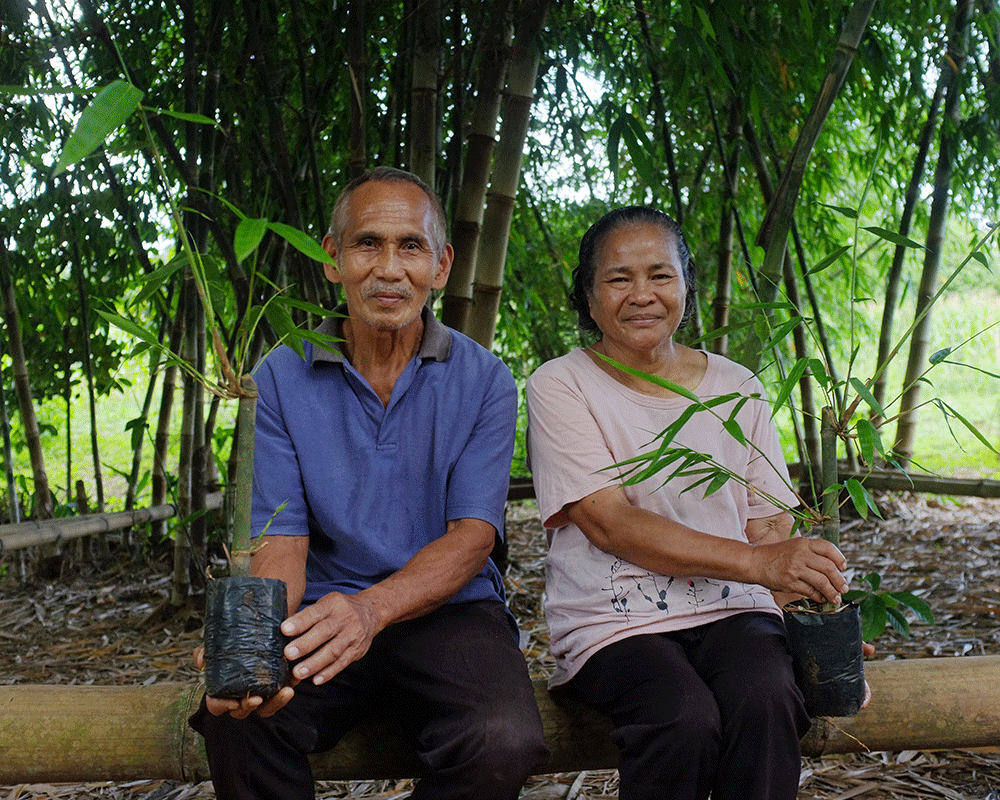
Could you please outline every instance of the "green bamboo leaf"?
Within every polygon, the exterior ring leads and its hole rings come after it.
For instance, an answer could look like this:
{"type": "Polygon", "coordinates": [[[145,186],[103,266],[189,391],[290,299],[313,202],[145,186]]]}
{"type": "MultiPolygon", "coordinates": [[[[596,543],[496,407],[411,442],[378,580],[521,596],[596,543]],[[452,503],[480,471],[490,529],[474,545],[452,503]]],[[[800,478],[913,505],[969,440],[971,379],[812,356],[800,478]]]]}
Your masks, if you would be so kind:
{"type": "Polygon", "coordinates": [[[218,126],[217,122],[211,118],[201,114],[176,111],[168,109],[153,107],[144,107],[145,110],[153,114],[174,118],[183,121],[218,126]]]}
{"type": "Polygon", "coordinates": [[[976,251],[972,253],[971,252],[971,256],[989,270],[990,266],[988,259],[982,251],[976,251]]]}
{"type": "Polygon", "coordinates": [[[864,229],[896,245],[919,249],[927,249],[922,245],[915,241],[890,230],[881,227],[873,226],[866,226],[864,229]]]}
{"type": "Polygon", "coordinates": [[[735,420],[730,419],[723,422],[724,429],[737,441],[743,446],[747,447],[747,441],[741,428],[735,420]]]}
{"type": "Polygon", "coordinates": [[[805,275],[812,275],[823,271],[835,262],[845,253],[850,250],[850,246],[842,246],[825,257],[814,266],[807,271],[805,275]]]}
{"type": "Polygon", "coordinates": [[[596,354],[605,361],[626,373],[667,389],[700,405],[701,401],[694,393],[682,386],[666,379],[634,369],[623,364],[602,354],[596,354]]]}
{"type": "Polygon", "coordinates": [[[632,114],[624,116],[625,123],[622,128],[622,138],[631,159],[643,183],[651,186],[655,181],[655,170],[649,153],[650,143],[638,120],[632,114]]]}
{"type": "Polygon", "coordinates": [[[846,482],[846,487],[849,495],[856,510],[863,519],[867,519],[869,511],[869,506],[866,497],[867,492],[859,481],[853,478],[849,478],[846,482]]]}
{"type": "Polygon", "coordinates": [[[874,412],[884,419],[888,416],[880,404],[874,397],[867,386],[861,380],[856,377],[852,377],[850,381],[852,386],[858,394],[874,412]]]}
{"type": "Polygon", "coordinates": [[[762,346],[765,350],[774,346],[783,340],[797,327],[802,323],[802,317],[795,316],[775,328],[762,346]]]}
{"type": "Polygon", "coordinates": [[[808,366],[808,361],[805,359],[798,359],[782,382],[772,406],[772,418],[784,404],[798,384],[799,380],[802,376],[808,366]]]}
{"type": "Polygon", "coordinates": [[[345,317],[345,315],[337,311],[324,308],[315,304],[282,295],[278,295],[273,298],[273,302],[279,302],[284,305],[323,317],[345,317]]]}
{"type": "Polygon", "coordinates": [[[82,112],[75,129],[66,142],[59,159],[53,171],[53,176],[60,174],[69,166],[76,164],[105,142],[106,138],[115,130],[138,108],[143,92],[125,80],[116,80],[103,89],[82,112]]]}
{"type": "Polygon", "coordinates": [[[280,340],[285,344],[291,347],[304,361],[305,356],[301,338],[292,318],[288,311],[278,304],[268,303],[264,310],[264,314],[275,330],[280,340]]]}
{"type": "Polygon", "coordinates": [[[705,497],[708,497],[723,488],[729,481],[731,479],[729,475],[724,472],[720,472],[714,476],[705,492],[705,497]]]}
{"type": "Polygon", "coordinates": [[[324,250],[320,244],[302,231],[286,224],[275,222],[267,222],[267,228],[283,238],[298,250],[310,258],[318,262],[334,264],[334,259],[324,250]]]}
{"type": "Polygon", "coordinates": [[[858,213],[856,209],[823,203],[819,204],[834,211],[849,219],[857,219],[858,213]]]}
{"type": "Polygon", "coordinates": [[[97,313],[107,321],[138,339],[149,345],[156,347],[161,346],[155,333],[126,318],[116,314],[97,309],[97,313]]]}
{"type": "Polygon", "coordinates": [[[234,237],[234,248],[237,260],[241,262],[251,254],[259,245],[267,229],[267,221],[263,219],[244,218],[238,223],[234,237]]]}
{"type": "Polygon", "coordinates": [[[867,464],[871,465],[875,463],[875,454],[877,453],[884,458],[885,452],[878,429],[867,419],[862,418],[858,420],[856,428],[863,458],[864,458],[867,464]]]}
{"type": "Polygon", "coordinates": [[[993,452],[1000,455],[1000,451],[997,450],[974,425],[950,405],[939,399],[935,399],[934,403],[939,404],[939,407],[943,406],[948,412],[956,418],[984,445],[993,452]]]}

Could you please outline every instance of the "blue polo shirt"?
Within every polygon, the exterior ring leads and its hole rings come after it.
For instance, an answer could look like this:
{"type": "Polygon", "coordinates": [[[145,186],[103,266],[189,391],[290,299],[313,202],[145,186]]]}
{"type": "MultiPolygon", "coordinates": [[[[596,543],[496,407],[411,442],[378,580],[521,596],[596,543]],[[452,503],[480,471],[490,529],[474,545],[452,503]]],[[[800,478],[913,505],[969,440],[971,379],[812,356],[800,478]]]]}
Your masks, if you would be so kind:
{"type": "MultiPolygon", "coordinates": [[[[398,378],[387,408],[339,349],[328,350],[305,343],[306,361],[285,345],[268,355],[254,373],[260,394],[257,407],[252,522],[253,535],[285,535],[310,537],[304,606],[332,591],[355,594],[396,572],[425,545],[445,534],[448,521],[464,518],[484,519],[502,534],[516,422],[517,391],[511,373],[499,359],[467,337],[442,325],[425,307],[423,313],[424,331],[420,349],[398,378]]],[[[450,602],[504,598],[501,578],[492,560],[450,602]]],[[[338,336],[339,321],[328,318],[318,331],[338,336]]]]}

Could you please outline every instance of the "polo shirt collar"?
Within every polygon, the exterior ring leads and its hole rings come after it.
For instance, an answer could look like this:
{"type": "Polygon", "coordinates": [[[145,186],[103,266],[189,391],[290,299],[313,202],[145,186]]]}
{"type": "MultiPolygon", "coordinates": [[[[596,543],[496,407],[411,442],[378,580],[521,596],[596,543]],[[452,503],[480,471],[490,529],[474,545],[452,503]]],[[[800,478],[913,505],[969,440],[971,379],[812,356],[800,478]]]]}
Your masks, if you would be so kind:
{"type": "MultiPolygon", "coordinates": [[[[423,335],[417,357],[423,360],[446,361],[450,355],[452,337],[448,328],[436,318],[428,307],[424,306],[421,312],[423,327],[423,335]]],[[[315,366],[319,363],[345,363],[346,359],[342,341],[330,344],[331,349],[313,345],[310,365],[315,366]]],[[[348,316],[347,304],[340,304],[334,310],[339,316],[325,318],[317,328],[317,333],[342,339],[343,318],[348,316]]]]}

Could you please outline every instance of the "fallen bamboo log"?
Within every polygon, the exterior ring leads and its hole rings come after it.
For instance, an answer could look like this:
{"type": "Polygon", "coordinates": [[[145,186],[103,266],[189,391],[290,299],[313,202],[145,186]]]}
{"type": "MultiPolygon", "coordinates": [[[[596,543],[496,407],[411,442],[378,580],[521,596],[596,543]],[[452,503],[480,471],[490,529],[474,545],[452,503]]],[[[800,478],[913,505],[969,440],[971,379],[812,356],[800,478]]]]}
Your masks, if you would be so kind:
{"type": "MultiPolygon", "coordinates": [[[[181,683],[147,686],[87,686],[17,685],[0,687],[0,785],[42,782],[118,781],[156,778],[195,782],[209,778],[200,738],[187,727],[186,720],[201,698],[201,687],[181,683]]],[[[805,755],[888,750],[953,749],[1000,744],[1000,705],[996,701],[996,688],[1000,683],[1000,656],[869,662],[865,669],[874,694],[870,706],[854,718],[816,719],[802,743],[805,755]]],[[[541,680],[534,683],[552,758],[539,772],[563,772],[616,767],[617,757],[607,720],[565,693],[549,693],[541,680]]],[[[413,777],[420,772],[412,747],[401,732],[403,726],[388,712],[354,730],[334,750],[312,757],[316,779],[345,780],[413,777]]]]}
{"type": "MultiPolygon", "coordinates": [[[[121,512],[98,513],[72,517],[33,521],[0,526],[0,555],[9,551],[42,545],[59,543],[76,538],[118,530],[136,525],[159,521],[177,516],[177,508],[173,503],[121,512]]],[[[222,492],[206,495],[206,508],[211,511],[222,507],[224,496],[222,492]]]]}

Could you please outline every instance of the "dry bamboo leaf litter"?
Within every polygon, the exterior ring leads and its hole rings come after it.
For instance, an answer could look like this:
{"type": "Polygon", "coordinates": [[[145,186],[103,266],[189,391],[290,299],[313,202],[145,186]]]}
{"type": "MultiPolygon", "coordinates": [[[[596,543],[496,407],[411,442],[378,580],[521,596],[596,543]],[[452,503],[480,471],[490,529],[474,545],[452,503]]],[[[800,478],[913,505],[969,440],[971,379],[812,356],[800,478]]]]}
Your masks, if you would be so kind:
{"type": "MultiPolygon", "coordinates": [[[[20,586],[12,573],[0,579],[0,683],[63,683],[136,684],[199,679],[189,657],[201,634],[196,615],[163,620],[155,615],[169,595],[169,570],[157,565],[119,564],[102,570],[77,562],[69,565],[61,582],[20,586]]],[[[878,570],[886,588],[914,590],[932,605],[938,624],[914,623],[911,640],[889,631],[877,643],[880,658],[1000,654],[1000,558],[1000,501],[969,500],[961,504],[904,495],[880,498],[886,520],[848,521],[842,547],[857,576],[878,570]]],[[[867,800],[1000,800],[1000,752],[904,753],[873,753],[804,760],[798,800],[857,797],[867,800]]],[[[509,511],[510,565],[506,574],[510,604],[522,628],[522,648],[533,677],[548,676],[552,665],[542,610],[546,542],[532,503],[513,504],[509,511]]],[[[167,781],[135,781],[121,784],[102,783],[0,787],[0,800],[208,800],[215,797],[210,783],[183,784],[167,781]]],[[[522,797],[596,800],[617,797],[617,772],[605,770],[531,777],[522,797]]],[[[413,785],[408,781],[367,781],[350,783],[318,782],[317,799],[350,798],[381,800],[407,797],[413,785]]]]}

